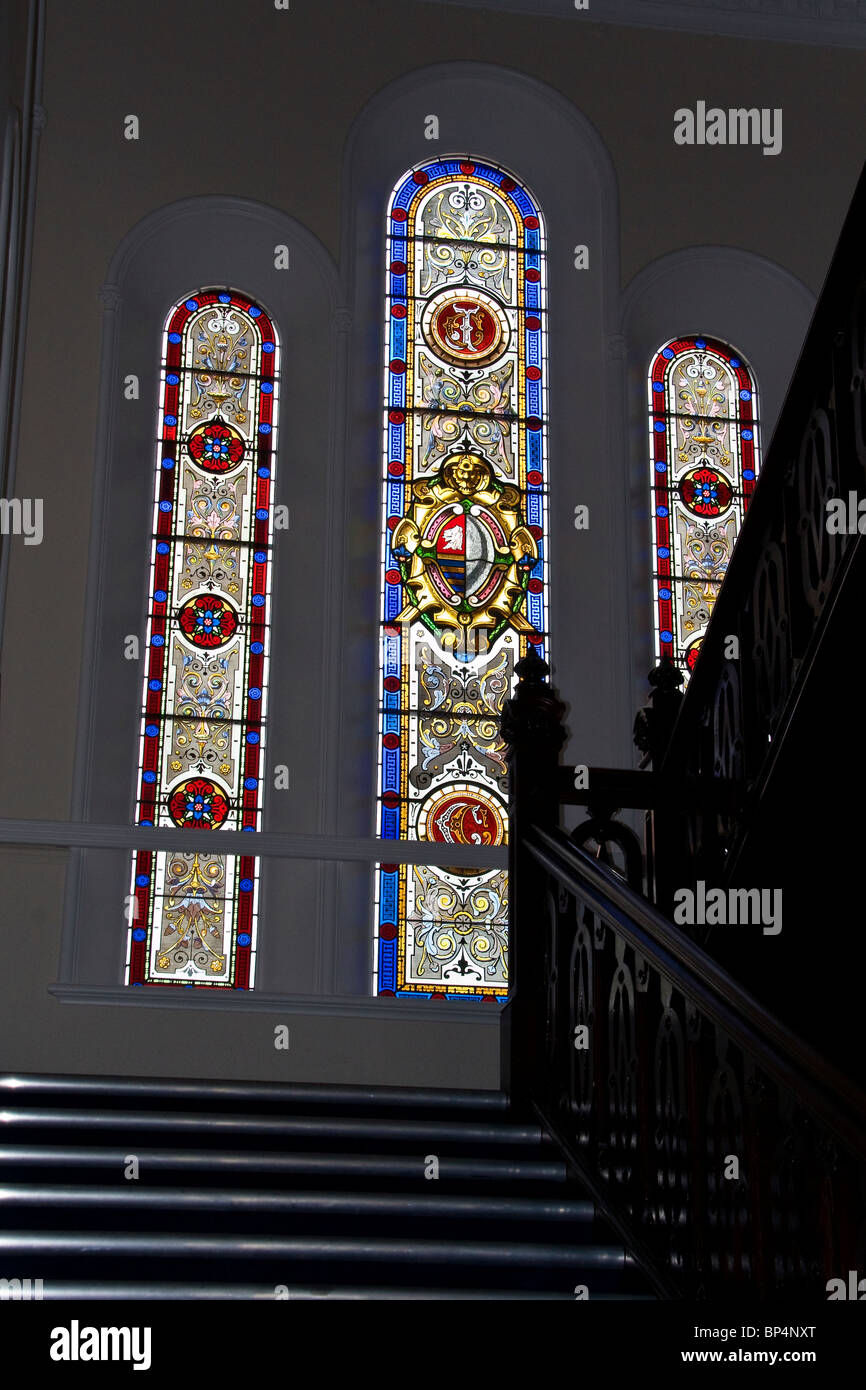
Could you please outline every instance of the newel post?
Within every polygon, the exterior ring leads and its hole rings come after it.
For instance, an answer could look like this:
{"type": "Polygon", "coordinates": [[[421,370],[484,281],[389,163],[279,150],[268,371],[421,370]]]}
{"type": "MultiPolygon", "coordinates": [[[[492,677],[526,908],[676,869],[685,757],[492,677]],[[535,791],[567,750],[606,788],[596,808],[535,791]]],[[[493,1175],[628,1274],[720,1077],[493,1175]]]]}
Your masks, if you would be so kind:
{"type": "Polygon", "coordinates": [[[527,1102],[541,1082],[543,1027],[548,982],[545,976],[545,933],[549,930],[546,907],[546,884],[544,871],[522,845],[530,827],[552,828],[560,823],[557,782],[559,754],[567,735],[562,723],[565,708],[546,679],[550,668],[533,649],[514,668],[519,681],[513,697],[505,702],[501,723],[502,738],[508,746],[509,778],[509,949],[511,997],[503,1015],[502,1046],[502,1084],[515,1101],[527,1102]]]}
{"type": "MultiPolygon", "coordinates": [[[[649,674],[651,706],[639,711],[634,724],[634,741],[639,750],[648,755],[654,772],[661,772],[682,702],[684,675],[669,657],[664,657],[649,674]]],[[[678,815],[669,807],[655,807],[648,819],[647,834],[648,858],[651,870],[648,874],[648,890],[662,911],[671,912],[673,903],[674,879],[682,873],[682,842],[678,815]]]]}

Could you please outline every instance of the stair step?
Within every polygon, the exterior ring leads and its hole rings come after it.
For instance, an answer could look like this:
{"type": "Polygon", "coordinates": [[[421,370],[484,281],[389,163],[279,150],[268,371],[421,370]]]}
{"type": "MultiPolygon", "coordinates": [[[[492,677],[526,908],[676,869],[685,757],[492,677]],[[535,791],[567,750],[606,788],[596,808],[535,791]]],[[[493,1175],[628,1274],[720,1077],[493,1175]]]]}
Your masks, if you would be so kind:
{"type": "MultiPolygon", "coordinates": [[[[246,1300],[275,1301],[274,1284],[240,1283],[235,1284],[163,1283],[44,1280],[42,1294],[43,1300],[118,1300],[127,1301],[150,1300],[246,1300]]],[[[461,1301],[534,1300],[575,1301],[573,1291],[548,1291],[513,1289],[488,1289],[408,1288],[404,1286],[297,1286],[290,1284],[286,1286],[289,1300],[368,1300],[396,1301],[457,1300],[461,1301]]],[[[591,1295],[590,1301],[657,1301],[651,1293],[600,1293],[591,1295]]]]}
{"type": "Polygon", "coordinates": [[[378,1193],[240,1191],[233,1189],[172,1188],[143,1188],[132,1182],[116,1187],[74,1185],[60,1188],[44,1184],[0,1185],[0,1208],[44,1207],[109,1209],[116,1208],[176,1209],[194,1212],[273,1213],[312,1215],[337,1215],[478,1220],[555,1221],[590,1223],[595,1219],[594,1207],[590,1201],[427,1194],[421,1195],[378,1193]]]}
{"type": "Polygon", "coordinates": [[[410,1088],[379,1086],[319,1085],[312,1083],[267,1083],[194,1080],[47,1075],[7,1075],[0,1075],[0,1097],[22,1101],[30,1097],[68,1099],[76,1105],[83,1099],[106,1099],[121,1096],[132,1102],[156,1099],[162,1102],[229,1104],[321,1105],[329,1108],[394,1109],[484,1112],[488,1114],[505,1114],[509,1108],[509,1100],[504,1092],[461,1089],[410,1088]]]}
{"type": "Polygon", "coordinates": [[[620,1247],[598,1244],[560,1245],[535,1242],[516,1243],[454,1240],[407,1240],[361,1237],[291,1237],[259,1235],[221,1235],[125,1232],[47,1232],[19,1230],[0,1232],[0,1257],[84,1258],[125,1257],[170,1260],[189,1258],[202,1260],[231,1259],[367,1261],[388,1263],[496,1266],[503,1268],[524,1266],[592,1271],[625,1271],[634,1264],[620,1247]]]}
{"type": "Polygon", "coordinates": [[[122,1130],[127,1133],[146,1132],[191,1133],[207,1138],[228,1133],[302,1139],[362,1139],[402,1143],[449,1144],[492,1146],[539,1147],[542,1143],[542,1131],[539,1125],[513,1123],[332,1116],[271,1116],[212,1113],[195,1114],[125,1110],[101,1111],[38,1106],[21,1108],[10,1107],[0,1111],[0,1122],[10,1132],[17,1128],[46,1130],[72,1127],[78,1130],[122,1130]]]}
{"type": "MultiPolygon", "coordinates": [[[[342,1175],[369,1178],[393,1178],[417,1181],[423,1177],[424,1157],[398,1154],[289,1153],[207,1150],[206,1169],[203,1173],[203,1151],[199,1149],[157,1149],[137,1147],[140,1169],[148,1174],[195,1171],[200,1179],[236,1174],[252,1177],[258,1174],[305,1175],[342,1175]]],[[[64,1179],[71,1169],[109,1169],[121,1173],[130,1156],[128,1147],[13,1144],[0,1146],[0,1170],[16,1167],[56,1168],[64,1179]]],[[[568,1172],[562,1160],[481,1158],[445,1155],[439,1157],[440,1181],[459,1181],[564,1183],[568,1172]]]]}
{"type": "Polygon", "coordinates": [[[8,1229],[0,1232],[0,1270],[6,1278],[39,1278],[42,1298],[274,1300],[277,1289],[301,1300],[573,1300],[576,1285],[586,1284],[593,1300],[653,1299],[645,1277],[574,1182],[556,1145],[532,1115],[515,1114],[502,1092],[104,1078],[0,1076],[0,1136],[0,1188],[0,1215],[8,1229]],[[131,1154],[136,1156],[141,1181],[125,1181],[131,1154]],[[438,1159],[438,1179],[429,1181],[430,1156],[438,1159]],[[258,1282],[240,1280],[253,1264],[258,1282]]]}

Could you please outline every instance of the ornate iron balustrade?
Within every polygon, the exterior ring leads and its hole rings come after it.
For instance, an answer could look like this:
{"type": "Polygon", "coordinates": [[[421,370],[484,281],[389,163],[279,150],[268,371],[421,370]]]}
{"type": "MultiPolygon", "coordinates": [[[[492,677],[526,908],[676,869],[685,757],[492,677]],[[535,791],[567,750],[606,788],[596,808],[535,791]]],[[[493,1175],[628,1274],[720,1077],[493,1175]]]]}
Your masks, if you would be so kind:
{"type": "MultiPolygon", "coordinates": [[[[513,1097],[533,1107],[662,1296],[742,1299],[799,1293],[826,1300],[828,1280],[866,1269],[866,1096],[756,1002],[732,977],[607,863],[602,852],[593,860],[558,828],[563,707],[545,681],[546,665],[531,655],[517,667],[521,681],[505,712],[502,729],[511,747],[511,886],[515,991],[504,1013],[506,1080],[513,1097]]],[[[630,805],[648,804],[658,791],[651,774],[608,773],[606,796],[630,805]]],[[[600,851],[610,828],[603,813],[595,817],[600,851]]]]}
{"type": "Polygon", "coordinates": [[[575,792],[572,772],[558,767],[563,707],[545,681],[548,668],[533,655],[518,664],[519,685],[502,718],[511,764],[510,881],[514,993],[505,1013],[505,1072],[511,1092],[533,1107],[662,1294],[691,1297],[828,1297],[828,1280],[866,1275],[866,1095],[775,1017],[667,916],[676,882],[731,883],[777,786],[787,738],[792,747],[805,691],[816,689],[866,563],[857,505],[866,486],[866,174],[860,180],[794,379],[685,696],[677,670],[665,664],[652,674],[652,707],[637,717],[635,738],[653,772],[590,769],[588,789],[575,792]],[[612,819],[617,806],[650,808],[645,864],[632,833],[612,819]],[[853,495],[854,528],[836,533],[828,525],[828,501],[853,495]],[[559,828],[561,803],[586,804],[590,819],[568,838],[559,828]],[[597,844],[594,860],[579,846],[597,844]]]}
{"type": "Polygon", "coordinates": [[[688,1297],[762,1298],[798,1293],[826,1300],[828,1280],[866,1269],[866,1138],[862,1126],[865,1096],[829,1070],[819,1058],[769,1016],[699,949],[624,883],[570,844],[562,832],[537,830],[524,839],[523,850],[544,874],[544,910],[536,919],[536,948],[542,955],[547,988],[535,1003],[538,1061],[533,1100],[539,1115],[663,1293],[688,1297]]]}

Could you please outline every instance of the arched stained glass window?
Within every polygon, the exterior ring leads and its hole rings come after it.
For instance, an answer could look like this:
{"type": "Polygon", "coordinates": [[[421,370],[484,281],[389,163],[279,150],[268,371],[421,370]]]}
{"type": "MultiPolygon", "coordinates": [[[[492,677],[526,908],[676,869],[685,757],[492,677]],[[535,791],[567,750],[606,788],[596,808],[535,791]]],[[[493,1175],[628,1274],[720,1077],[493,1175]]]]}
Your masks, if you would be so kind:
{"type": "Polygon", "coordinates": [[[253,987],[255,966],[258,877],[255,857],[220,853],[217,842],[220,829],[256,831],[260,825],[267,686],[274,480],[278,402],[278,341],[267,313],[243,294],[208,289],[173,307],[165,324],[156,447],[153,525],[136,819],[138,825],[173,826],[189,831],[189,844],[172,852],[137,851],[133,858],[131,895],[134,904],[128,945],[126,983],[134,985],[253,987]]]}
{"type": "Polygon", "coordinates": [[[671,657],[689,679],[760,468],[758,399],[754,375],[740,355],[724,344],[711,338],[687,337],[668,342],[654,357],[649,374],[650,477],[654,586],[655,658],[671,657]]]}
{"type": "MultiPolygon", "coordinates": [[[[481,161],[456,157],[425,162],[402,178],[392,194],[387,213],[382,594],[378,831],[383,840],[426,840],[439,851],[450,844],[501,845],[507,841],[505,749],[497,727],[504,701],[513,691],[515,665],[531,644],[543,656],[546,642],[546,549],[547,465],[545,236],[539,207],[508,173],[481,161]]],[[[445,857],[432,866],[377,865],[374,986],[381,994],[505,998],[507,987],[507,872],[456,868],[445,857]]]]}

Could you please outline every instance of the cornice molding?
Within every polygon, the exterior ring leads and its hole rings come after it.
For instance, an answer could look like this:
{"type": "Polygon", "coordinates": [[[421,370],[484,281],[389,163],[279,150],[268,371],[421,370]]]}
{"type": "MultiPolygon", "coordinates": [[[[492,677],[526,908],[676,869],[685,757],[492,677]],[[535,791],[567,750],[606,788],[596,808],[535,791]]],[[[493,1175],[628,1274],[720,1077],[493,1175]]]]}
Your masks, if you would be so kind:
{"type": "Polygon", "coordinates": [[[444,5],[556,18],[583,24],[611,23],[642,28],[656,28],[713,36],[782,42],[806,43],[816,46],[866,48],[866,0],[589,0],[588,9],[577,11],[572,0],[415,0],[424,5],[444,5]]]}

